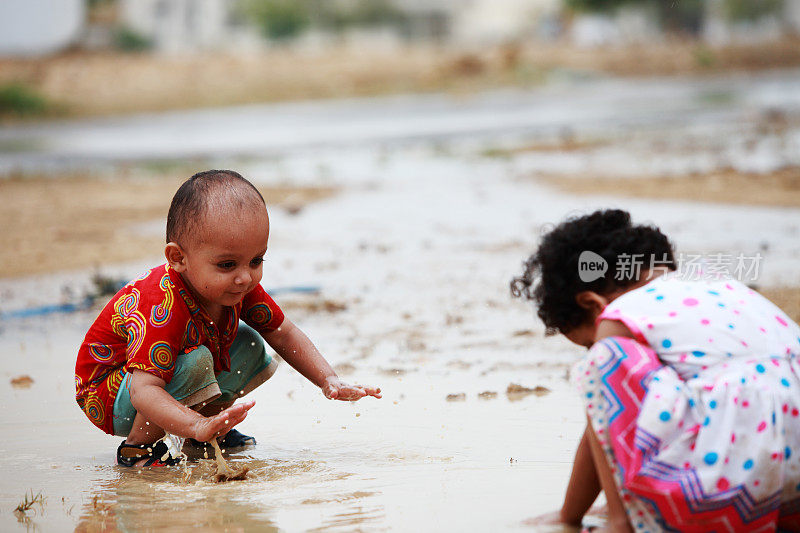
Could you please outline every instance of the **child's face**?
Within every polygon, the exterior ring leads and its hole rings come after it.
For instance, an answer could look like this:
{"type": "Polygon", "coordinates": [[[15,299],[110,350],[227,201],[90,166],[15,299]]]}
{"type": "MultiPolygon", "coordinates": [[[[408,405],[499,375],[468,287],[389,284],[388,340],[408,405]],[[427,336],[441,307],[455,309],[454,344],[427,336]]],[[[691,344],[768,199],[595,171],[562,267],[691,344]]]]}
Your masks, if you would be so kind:
{"type": "Polygon", "coordinates": [[[167,245],[166,255],[171,266],[180,274],[207,312],[214,316],[225,306],[234,306],[261,281],[263,257],[267,249],[269,230],[269,223],[266,207],[246,207],[240,210],[222,209],[207,214],[183,247],[173,243],[167,245]]]}
{"type": "Polygon", "coordinates": [[[565,337],[573,343],[583,347],[590,348],[595,342],[597,328],[592,320],[582,325],[574,328],[563,334],[565,337]]]}
{"type": "Polygon", "coordinates": [[[586,319],[583,324],[573,328],[564,334],[566,338],[575,344],[589,348],[598,340],[598,329],[597,320],[607,305],[622,295],[646,284],[653,279],[669,271],[666,267],[660,267],[656,269],[643,271],[640,280],[628,286],[615,289],[609,292],[601,294],[593,291],[581,291],[575,297],[576,303],[585,311],[586,319]]]}

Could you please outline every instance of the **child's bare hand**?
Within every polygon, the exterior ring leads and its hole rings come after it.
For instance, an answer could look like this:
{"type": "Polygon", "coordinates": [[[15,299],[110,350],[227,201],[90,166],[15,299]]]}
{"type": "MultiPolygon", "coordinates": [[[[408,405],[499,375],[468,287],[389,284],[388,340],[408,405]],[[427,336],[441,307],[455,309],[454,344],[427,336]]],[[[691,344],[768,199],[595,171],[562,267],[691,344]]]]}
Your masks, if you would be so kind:
{"type": "Polygon", "coordinates": [[[224,435],[232,428],[246,418],[248,412],[254,405],[256,401],[240,402],[232,406],[211,417],[206,417],[198,421],[195,426],[195,440],[202,442],[207,442],[214,438],[224,435]]]}
{"type": "Polygon", "coordinates": [[[350,385],[341,381],[337,376],[328,377],[322,388],[323,394],[330,399],[336,399],[344,401],[355,401],[367,396],[372,396],[378,399],[382,397],[380,388],[371,387],[367,387],[359,385],[350,385]]]}
{"type": "Polygon", "coordinates": [[[561,515],[560,511],[555,511],[524,520],[521,524],[528,526],[536,526],[553,525],[564,524],[561,515]]]}

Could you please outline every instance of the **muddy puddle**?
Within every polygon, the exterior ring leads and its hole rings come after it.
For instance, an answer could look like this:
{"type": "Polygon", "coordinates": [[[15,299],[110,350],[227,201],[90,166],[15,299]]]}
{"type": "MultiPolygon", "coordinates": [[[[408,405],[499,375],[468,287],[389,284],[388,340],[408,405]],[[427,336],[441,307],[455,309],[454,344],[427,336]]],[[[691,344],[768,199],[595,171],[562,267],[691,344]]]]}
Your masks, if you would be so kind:
{"type": "MultiPolygon", "coordinates": [[[[386,376],[377,365],[359,362],[353,371],[366,383],[380,383],[387,395],[381,400],[351,403],[329,401],[285,366],[266,384],[253,393],[257,404],[240,430],[259,439],[255,447],[225,456],[232,467],[249,467],[246,480],[215,483],[212,477],[217,468],[212,458],[189,460],[188,466],[153,469],[122,468],[112,463],[119,440],[93,432],[77,409],[72,407],[69,389],[60,384],[60,374],[71,372],[68,359],[37,373],[33,389],[0,388],[0,404],[17,406],[16,413],[4,412],[0,465],[5,477],[0,483],[0,528],[4,530],[147,531],[165,529],[169,531],[286,531],[485,530],[500,525],[503,530],[529,529],[523,520],[558,507],[574,447],[581,430],[579,402],[561,376],[523,379],[512,371],[496,370],[483,377],[486,354],[469,357],[471,370],[454,370],[443,359],[432,374],[386,376]],[[553,392],[512,402],[503,393],[487,399],[486,390],[504,391],[513,379],[532,388],[541,384],[553,392]],[[31,513],[23,524],[9,512],[29,489],[43,492],[45,505],[31,513]],[[447,390],[464,393],[464,401],[447,402],[447,390]],[[24,450],[15,445],[22,435],[35,435],[24,450]],[[41,402],[34,401],[41,390],[53,392],[41,402]]],[[[49,341],[27,337],[27,349],[35,358],[67,350],[49,341]]],[[[75,323],[51,328],[53,338],[75,341],[75,323]]],[[[20,335],[34,335],[37,329],[20,329],[20,335]]]]}
{"type": "MultiPolygon", "coordinates": [[[[584,420],[579,399],[567,382],[569,368],[583,353],[562,339],[546,337],[530,306],[510,299],[508,285],[543,230],[569,215],[605,207],[629,208],[635,219],[660,225],[682,252],[761,254],[760,285],[800,286],[800,209],[659,199],[573,194],[536,179],[541,173],[562,178],[596,169],[630,178],[667,172],[688,177],[722,167],[764,169],[797,167],[800,142],[798,87],[800,72],[743,79],[618,81],[503,99],[504,113],[495,113],[499,95],[435,105],[410,97],[394,104],[415,112],[395,128],[396,116],[374,112],[380,101],[356,103],[362,120],[343,133],[339,116],[325,118],[326,102],[307,108],[308,124],[285,141],[268,108],[254,130],[240,129],[235,113],[224,126],[237,134],[215,150],[209,167],[238,169],[261,185],[287,183],[338,188],[339,193],[294,213],[272,209],[270,244],[262,282],[263,287],[316,287],[314,295],[281,294],[275,298],[346,380],[382,387],[384,398],[348,403],[331,401],[285,365],[251,396],[257,403],[239,430],[258,439],[257,447],[229,455],[232,464],[249,467],[247,480],[212,483],[213,461],[193,461],[184,469],[136,470],[113,465],[120,438],[103,435],[88,422],[73,401],[75,352],[97,310],[7,320],[2,313],[46,306],[83,291],[94,272],[78,271],[0,280],[0,531],[470,531],[563,530],[532,527],[525,520],[559,508],[584,420]],[[788,125],[779,133],[758,133],[758,119],[767,108],[784,109],[788,125]],[[566,150],[529,149],[570,127],[578,144],[566,150]],[[29,492],[45,497],[20,521],[12,512],[29,492]],[[733,98],[704,101],[697,93],[723,86],[733,98]],[[617,137],[580,145],[581,140],[608,131],[617,137]],[[250,158],[224,158],[233,145],[250,158]]],[[[51,130],[41,125],[21,133],[5,129],[0,136],[42,136],[54,139],[52,152],[19,154],[4,164],[24,168],[82,153],[68,165],[102,157],[110,166],[124,144],[126,158],[201,153],[218,139],[211,129],[180,141],[149,133],[177,119],[166,116],[146,126],[125,120],[117,124],[127,134],[98,144],[104,128],[82,123],[51,130]]],[[[101,267],[106,275],[128,279],[161,260],[156,249],[151,259],[101,267]]],[[[163,220],[153,222],[161,236],[163,220]]]]}

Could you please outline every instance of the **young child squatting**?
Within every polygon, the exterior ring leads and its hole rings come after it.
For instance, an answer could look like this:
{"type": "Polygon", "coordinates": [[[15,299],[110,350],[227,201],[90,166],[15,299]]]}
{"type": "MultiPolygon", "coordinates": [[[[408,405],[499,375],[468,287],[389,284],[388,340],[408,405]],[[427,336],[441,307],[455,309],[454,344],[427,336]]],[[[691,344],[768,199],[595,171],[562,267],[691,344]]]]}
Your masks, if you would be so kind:
{"type": "Polygon", "coordinates": [[[570,374],[584,401],[587,426],[578,448],[561,510],[538,518],[537,524],[558,523],[578,526],[602,489],[608,502],[608,531],[800,531],[800,328],[781,309],[743,284],[717,272],[695,273],[679,271],[669,239],[657,227],[633,224],[627,211],[608,210],[566,220],[544,235],[537,251],[526,261],[524,273],[512,282],[512,293],[535,302],[538,314],[550,333],[559,332],[571,341],[589,349],[570,374]],[[593,276],[582,276],[581,256],[588,252],[610,269],[593,276]],[[613,265],[625,265],[624,259],[641,258],[643,267],[626,274],[613,265]]]}
{"type": "Polygon", "coordinates": [[[168,456],[166,443],[158,442],[166,432],[203,443],[218,437],[222,448],[232,449],[256,442],[234,429],[254,405],[253,401],[234,403],[270,378],[278,364],[266,351],[265,340],[284,360],[320,389],[327,398],[351,401],[367,396],[381,397],[379,388],[348,385],[340,380],[309,338],[289,320],[260,284],[269,234],[269,218],[263,197],[249,181],[231,170],[211,170],[193,175],[176,192],[168,212],[165,255],[168,262],[129,282],[111,299],[90,328],[78,352],[75,375],[77,403],[92,422],[108,434],[127,437],[117,450],[117,462],[124,466],[177,464],[181,459],[168,456]]]}

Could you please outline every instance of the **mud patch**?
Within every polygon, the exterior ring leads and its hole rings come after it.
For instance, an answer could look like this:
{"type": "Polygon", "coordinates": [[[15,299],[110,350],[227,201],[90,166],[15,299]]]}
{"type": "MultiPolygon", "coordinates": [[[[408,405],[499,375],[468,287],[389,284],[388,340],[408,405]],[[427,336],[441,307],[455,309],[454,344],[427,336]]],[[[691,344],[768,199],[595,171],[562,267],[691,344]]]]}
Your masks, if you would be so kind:
{"type": "Polygon", "coordinates": [[[27,389],[31,387],[34,382],[33,378],[28,375],[21,375],[15,377],[10,380],[12,387],[18,389],[27,389]]]}
{"type": "Polygon", "coordinates": [[[793,320],[797,323],[800,323],[800,287],[772,287],[768,288],[756,288],[760,293],[780,308],[793,320]]]}
{"type": "Polygon", "coordinates": [[[335,372],[340,376],[345,375],[352,375],[356,370],[356,366],[351,363],[346,362],[338,364],[333,367],[335,372]]]}
{"type": "MultiPolygon", "coordinates": [[[[136,178],[120,174],[95,179],[77,176],[51,177],[24,176],[0,180],[0,196],[3,200],[3,208],[0,212],[0,226],[7,229],[0,234],[0,278],[76,269],[135,260],[160,255],[164,245],[163,235],[143,233],[137,226],[155,220],[165,220],[171,199],[183,180],[190,175],[181,170],[169,175],[147,175],[136,178]]],[[[269,207],[281,204],[289,198],[295,203],[302,199],[307,203],[333,196],[335,188],[264,187],[260,189],[269,207]]]]}
{"type": "Polygon", "coordinates": [[[676,177],[652,177],[622,178],[593,175],[569,176],[540,176],[536,179],[564,192],[585,195],[603,195],[660,199],[670,199],[730,204],[789,207],[800,207],[800,165],[761,174],[740,172],[729,168],[702,174],[676,177]]]}
{"type": "Polygon", "coordinates": [[[355,492],[349,493],[330,498],[308,499],[302,501],[300,505],[315,505],[333,503],[341,503],[355,500],[359,500],[379,494],[375,492],[363,491],[357,491],[355,492]]]}
{"type": "Polygon", "coordinates": [[[542,396],[552,392],[549,388],[538,385],[532,388],[527,387],[514,383],[508,385],[506,391],[506,395],[509,401],[518,401],[530,395],[542,396]]]}
{"type": "Polygon", "coordinates": [[[393,377],[403,376],[412,371],[413,370],[409,370],[401,368],[382,368],[378,370],[381,375],[393,377]]]}
{"type": "Polygon", "coordinates": [[[281,302],[281,308],[290,311],[303,311],[311,313],[315,313],[324,312],[333,314],[347,310],[348,306],[346,303],[329,299],[295,298],[281,302]]]}

